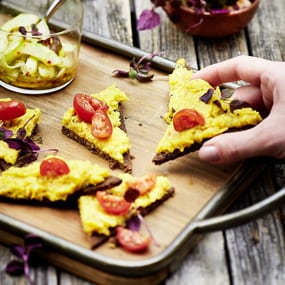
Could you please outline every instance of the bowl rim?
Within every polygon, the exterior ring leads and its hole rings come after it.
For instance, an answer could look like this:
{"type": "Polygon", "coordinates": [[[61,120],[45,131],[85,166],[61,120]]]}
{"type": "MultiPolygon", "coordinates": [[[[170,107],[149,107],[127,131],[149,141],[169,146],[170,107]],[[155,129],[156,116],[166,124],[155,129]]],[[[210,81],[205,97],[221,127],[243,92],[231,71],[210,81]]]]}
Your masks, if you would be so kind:
{"type": "Polygon", "coordinates": [[[191,7],[185,6],[180,6],[179,9],[183,10],[189,13],[194,15],[198,15],[202,17],[205,16],[222,16],[237,15],[245,12],[251,10],[256,9],[260,2],[260,0],[253,0],[250,6],[236,10],[233,10],[228,13],[220,14],[216,14],[208,12],[196,13],[191,7]]]}

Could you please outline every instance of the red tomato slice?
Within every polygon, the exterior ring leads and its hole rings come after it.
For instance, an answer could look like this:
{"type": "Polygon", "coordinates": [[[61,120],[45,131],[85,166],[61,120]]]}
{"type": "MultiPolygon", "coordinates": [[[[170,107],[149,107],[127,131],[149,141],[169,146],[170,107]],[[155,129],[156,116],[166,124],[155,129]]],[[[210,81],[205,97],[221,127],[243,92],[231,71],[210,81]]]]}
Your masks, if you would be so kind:
{"type": "Polygon", "coordinates": [[[48,177],[56,177],[67,174],[71,171],[65,161],[62,160],[54,157],[55,158],[49,158],[42,161],[40,165],[40,172],[41,176],[48,177]]]}
{"type": "Polygon", "coordinates": [[[149,175],[141,177],[138,178],[133,181],[128,182],[128,188],[130,188],[138,190],[140,193],[140,195],[143,195],[150,191],[154,186],[156,182],[156,175],[154,174],[150,174],[152,175],[149,175]]]}
{"type": "Polygon", "coordinates": [[[204,125],[205,123],[205,121],[202,115],[196,111],[191,109],[183,109],[178,111],[174,114],[173,121],[174,129],[179,132],[192,128],[199,125],[204,125]]]}
{"type": "Polygon", "coordinates": [[[96,193],[96,197],[98,200],[100,204],[108,214],[117,215],[122,215],[127,214],[131,206],[131,203],[127,202],[123,197],[119,197],[111,194],[109,194],[103,191],[97,191],[96,193]]]}
{"type": "Polygon", "coordinates": [[[73,102],[73,106],[76,113],[80,118],[82,120],[88,123],[91,123],[92,119],[93,116],[96,110],[101,109],[106,112],[107,112],[108,108],[108,105],[102,101],[85,94],[76,94],[74,97],[73,102]]]}
{"type": "Polygon", "coordinates": [[[147,250],[151,242],[151,238],[148,234],[143,234],[137,231],[133,231],[129,229],[121,227],[118,227],[116,231],[116,237],[119,243],[125,250],[133,252],[141,252],[147,250]]]}
{"type": "Polygon", "coordinates": [[[26,113],[26,109],[25,105],[21,102],[16,100],[11,100],[9,101],[0,101],[0,120],[11,120],[21,116],[25,114],[26,113]]]}
{"type": "Polygon", "coordinates": [[[112,133],[113,129],[112,124],[109,118],[107,113],[101,109],[97,109],[92,118],[91,127],[91,131],[94,136],[99,139],[105,139],[110,137],[112,133]]]}

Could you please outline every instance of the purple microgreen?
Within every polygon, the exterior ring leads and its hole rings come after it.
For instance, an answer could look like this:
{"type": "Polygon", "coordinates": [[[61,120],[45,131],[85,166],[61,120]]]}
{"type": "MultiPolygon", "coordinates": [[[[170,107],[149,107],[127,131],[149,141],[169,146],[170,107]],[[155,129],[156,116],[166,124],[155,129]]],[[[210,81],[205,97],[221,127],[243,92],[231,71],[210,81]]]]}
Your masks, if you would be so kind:
{"type": "Polygon", "coordinates": [[[142,83],[150,82],[153,78],[154,76],[154,74],[149,75],[139,74],[137,76],[137,80],[142,83]]]}
{"type": "Polygon", "coordinates": [[[189,32],[193,29],[194,29],[203,23],[203,21],[204,21],[201,17],[198,22],[192,25],[184,31],[189,32]]]}
{"type": "Polygon", "coordinates": [[[247,102],[236,99],[234,101],[233,99],[230,103],[230,108],[231,112],[233,112],[238,109],[249,107],[251,106],[247,103],[247,102]]]}
{"type": "MultiPolygon", "coordinates": [[[[150,0],[154,7],[151,9],[147,9],[142,11],[137,22],[137,30],[143,30],[152,29],[156,27],[161,23],[161,19],[159,14],[154,10],[160,7],[166,10],[165,7],[168,3],[174,11],[180,8],[180,6],[185,6],[191,8],[197,14],[211,13],[214,14],[227,14],[231,12],[231,10],[236,10],[240,9],[239,5],[238,0],[150,0]]],[[[199,21],[189,28],[185,31],[189,31],[194,28],[198,26],[203,22],[202,17],[199,21]]]]}
{"type": "Polygon", "coordinates": [[[232,95],[234,94],[235,90],[233,89],[226,88],[222,90],[221,93],[221,98],[224,100],[231,98],[232,95]]]}
{"type": "Polygon", "coordinates": [[[134,69],[131,67],[128,73],[129,78],[132,79],[138,79],[138,72],[134,69]]]}
{"type": "Polygon", "coordinates": [[[141,219],[137,216],[139,215],[135,215],[133,216],[132,216],[130,220],[128,222],[128,228],[133,231],[140,231],[141,225],[141,219]]]}
{"type": "Polygon", "coordinates": [[[148,54],[143,56],[137,60],[133,58],[130,63],[130,66],[129,71],[125,71],[117,69],[113,71],[114,75],[118,77],[125,78],[129,78],[143,83],[148,82],[149,82],[153,79],[154,75],[155,74],[149,74],[149,73],[151,69],[151,59],[156,56],[160,54],[161,53],[151,53],[153,54],[148,54]]]}
{"type": "Polygon", "coordinates": [[[12,261],[8,263],[4,271],[10,275],[15,276],[19,276],[23,274],[24,274],[24,263],[18,260],[12,260],[12,261]]]}
{"type": "Polygon", "coordinates": [[[120,77],[124,77],[129,78],[129,71],[119,70],[114,70],[113,73],[115,73],[116,76],[120,77]]]}
{"type": "Polygon", "coordinates": [[[19,128],[17,131],[17,138],[22,139],[24,139],[26,136],[26,130],[25,128],[34,117],[36,115],[34,115],[28,119],[23,126],[24,127],[19,128]]]}
{"type": "Polygon", "coordinates": [[[3,127],[0,127],[0,140],[3,140],[8,138],[12,136],[13,134],[14,133],[10,130],[3,127]]]}
{"type": "Polygon", "coordinates": [[[36,248],[41,248],[43,246],[42,241],[42,239],[36,235],[31,233],[25,236],[25,247],[30,251],[36,248]]]}
{"type": "Polygon", "coordinates": [[[211,8],[210,13],[215,15],[222,14],[229,14],[230,12],[230,10],[228,9],[212,9],[211,8]]]}
{"type": "Polygon", "coordinates": [[[214,89],[210,88],[209,90],[200,97],[200,100],[207,104],[212,97],[213,93],[214,93],[214,89]]]}
{"type": "Polygon", "coordinates": [[[156,240],[150,228],[143,217],[140,213],[137,213],[137,216],[140,221],[143,226],[144,224],[144,226],[146,230],[150,236],[152,240],[156,246],[160,247],[160,243],[156,240]]]}
{"type": "Polygon", "coordinates": [[[124,199],[128,202],[131,203],[135,201],[140,195],[140,194],[139,190],[138,190],[134,188],[128,188],[125,193],[124,195],[124,199]]]}
{"type": "Polygon", "coordinates": [[[30,122],[33,117],[31,117],[24,125],[24,126],[18,129],[16,133],[16,137],[13,137],[14,133],[10,130],[2,127],[0,127],[0,140],[4,141],[8,144],[9,148],[14,149],[19,151],[19,156],[16,165],[19,166],[25,165],[37,160],[38,157],[40,152],[45,152],[49,151],[54,153],[58,151],[57,149],[52,149],[40,150],[40,148],[30,137],[26,137],[26,128],[25,130],[26,125],[30,122]]]}
{"type": "Polygon", "coordinates": [[[142,31],[143,30],[152,29],[160,25],[161,19],[160,20],[160,15],[153,9],[149,10],[144,10],[140,15],[138,20],[137,21],[137,29],[142,31]]]}
{"type": "Polygon", "coordinates": [[[40,238],[32,234],[29,234],[25,236],[24,241],[24,245],[17,244],[13,244],[10,248],[11,253],[17,258],[8,263],[5,269],[5,272],[9,274],[14,276],[18,275],[23,274],[25,275],[26,279],[30,285],[34,285],[35,283],[31,280],[30,271],[30,265],[29,263],[32,252],[36,249],[42,247],[42,242],[40,238]]]}

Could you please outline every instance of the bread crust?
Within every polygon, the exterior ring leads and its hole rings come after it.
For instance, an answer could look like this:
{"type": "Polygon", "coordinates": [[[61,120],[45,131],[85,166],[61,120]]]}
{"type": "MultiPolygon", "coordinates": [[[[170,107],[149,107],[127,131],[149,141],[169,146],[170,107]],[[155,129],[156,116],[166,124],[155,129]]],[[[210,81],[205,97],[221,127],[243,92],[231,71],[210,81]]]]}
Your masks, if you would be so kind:
{"type": "MultiPolygon", "coordinates": [[[[77,135],[77,134],[67,128],[63,126],[62,127],[62,133],[66,136],[87,147],[91,152],[108,161],[110,169],[114,170],[115,169],[121,169],[123,172],[132,174],[132,161],[133,157],[131,155],[129,151],[123,154],[124,161],[122,163],[112,158],[108,153],[104,152],[98,148],[93,144],[77,135]]],[[[127,133],[125,122],[122,110],[121,111],[121,106],[119,103],[120,123],[121,121],[120,129],[126,133],[127,133]]]]}
{"type": "Polygon", "coordinates": [[[29,199],[15,199],[8,197],[0,196],[0,201],[2,202],[6,202],[18,204],[21,204],[37,206],[46,206],[54,208],[77,208],[77,201],[80,196],[85,195],[92,195],[98,191],[103,191],[119,185],[122,181],[123,180],[119,178],[114,176],[110,176],[100,183],[96,185],[89,185],[83,188],[76,191],[72,194],[68,196],[67,200],[62,200],[52,201],[45,199],[41,200],[29,199]]]}

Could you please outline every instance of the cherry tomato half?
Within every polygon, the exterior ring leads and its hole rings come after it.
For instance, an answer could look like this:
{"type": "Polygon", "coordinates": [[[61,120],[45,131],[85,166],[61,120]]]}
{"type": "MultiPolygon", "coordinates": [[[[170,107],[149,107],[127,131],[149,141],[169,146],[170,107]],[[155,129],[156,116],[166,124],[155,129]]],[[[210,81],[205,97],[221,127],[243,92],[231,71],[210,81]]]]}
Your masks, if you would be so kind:
{"type": "Polygon", "coordinates": [[[117,240],[119,243],[125,250],[133,252],[141,252],[147,250],[151,241],[151,237],[147,234],[143,234],[137,231],[133,231],[129,229],[122,227],[118,227],[116,231],[116,236],[117,240]]]}
{"type": "Polygon", "coordinates": [[[9,101],[0,101],[0,120],[11,120],[21,116],[25,114],[26,113],[26,109],[25,105],[21,102],[16,100],[11,100],[9,101]]]}
{"type": "Polygon", "coordinates": [[[109,118],[107,113],[101,109],[97,109],[92,117],[91,127],[91,131],[94,136],[95,137],[99,139],[105,139],[111,136],[113,129],[112,124],[109,118]]]}
{"type": "Polygon", "coordinates": [[[143,195],[150,191],[154,186],[156,182],[156,175],[154,174],[150,174],[152,175],[148,175],[141,177],[137,178],[134,180],[127,183],[128,187],[129,188],[138,190],[140,193],[140,195],[143,195]]]}
{"type": "Polygon", "coordinates": [[[103,191],[97,191],[96,193],[96,197],[98,200],[100,204],[108,214],[117,215],[122,215],[128,213],[129,210],[131,206],[131,203],[127,202],[123,197],[119,197],[111,194],[109,194],[103,191]]]}
{"type": "Polygon", "coordinates": [[[205,123],[205,121],[202,115],[196,111],[191,109],[181,109],[174,114],[173,121],[174,129],[179,132],[192,128],[199,125],[204,125],[205,123]]]}
{"type": "Polygon", "coordinates": [[[73,102],[73,106],[76,113],[80,118],[82,120],[88,123],[91,123],[92,119],[93,116],[96,110],[100,109],[106,112],[107,112],[108,108],[108,105],[104,102],[98,99],[92,97],[86,94],[76,94],[74,97],[73,102]]]}
{"type": "Polygon", "coordinates": [[[40,165],[40,172],[41,176],[48,177],[56,177],[67,174],[71,171],[66,163],[66,162],[58,158],[52,157],[54,158],[49,158],[42,161],[40,165]]]}

